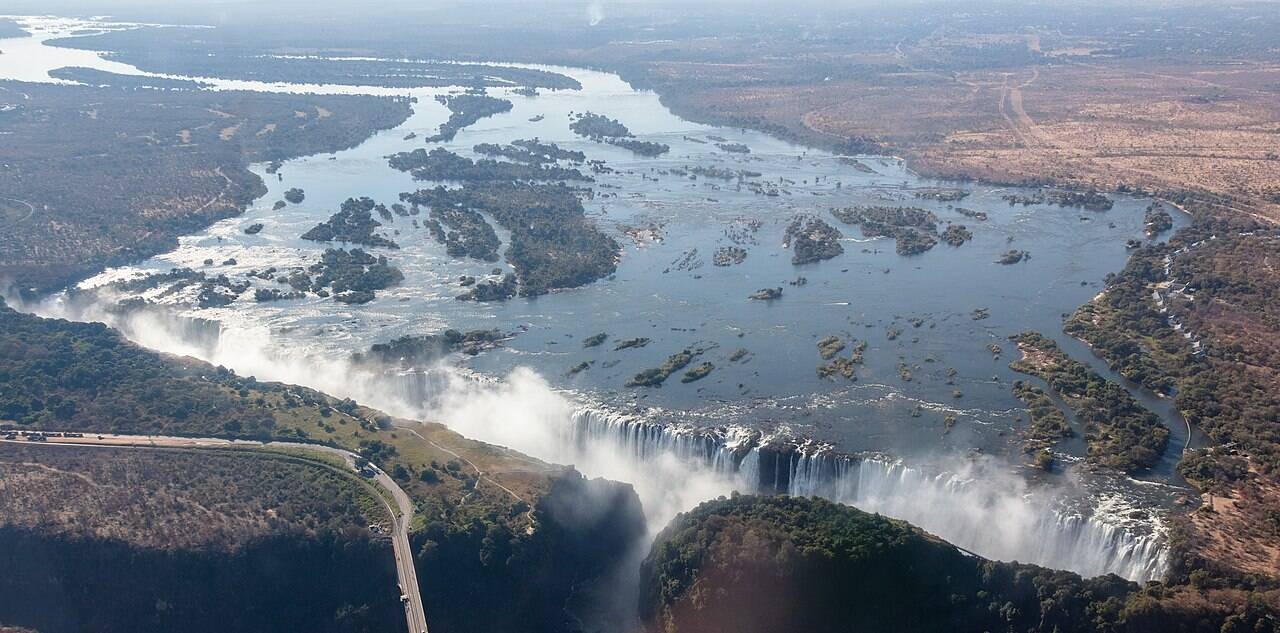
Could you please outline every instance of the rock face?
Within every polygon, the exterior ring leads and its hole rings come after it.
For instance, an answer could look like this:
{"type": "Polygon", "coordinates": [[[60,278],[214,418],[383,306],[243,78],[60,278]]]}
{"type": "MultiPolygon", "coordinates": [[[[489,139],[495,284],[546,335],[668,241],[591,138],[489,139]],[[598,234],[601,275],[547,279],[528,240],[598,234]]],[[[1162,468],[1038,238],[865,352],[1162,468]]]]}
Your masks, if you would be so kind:
{"type": "Polygon", "coordinates": [[[589,480],[572,470],[566,470],[532,509],[537,524],[533,533],[514,534],[500,525],[475,522],[469,530],[448,529],[443,523],[431,523],[412,540],[431,631],[518,631],[547,632],[564,630],[565,605],[576,589],[602,583],[626,561],[634,561],[632,554],[642,542],[646,526],[638,498],[630,486],[599,479],[589,480]]]}
{"type": "Polygon", "coordinates": [[[782,631],[959,632],[1010,631],[1033,632],[1161,631],[1188,630],[1218,631],[1224,622],[1249,623],[1242,630],[1271,630],[1276,607],[1261,597],[1250,607],[1244,598],[1184,586],[1143,588],[1112,575],[1084,580],[1075,574],[1028,565],[990,561],[966,553],[910,525],[815,498],[735,496],[706,503],[676,519],[659,535],[641,569],[641,618],[647,631],[667,633],[773,633],[782,631]]]}

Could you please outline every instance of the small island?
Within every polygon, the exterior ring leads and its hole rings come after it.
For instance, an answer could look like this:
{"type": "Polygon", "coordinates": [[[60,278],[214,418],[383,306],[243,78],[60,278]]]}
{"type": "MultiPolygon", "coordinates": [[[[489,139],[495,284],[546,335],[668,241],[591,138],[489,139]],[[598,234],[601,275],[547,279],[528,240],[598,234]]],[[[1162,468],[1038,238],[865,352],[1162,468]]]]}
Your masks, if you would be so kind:
{"type": "Polygon", "coordinates": [[[669,152],[670,147],[666,144],[636,140],[630,130],[619,121],[600,114],[587,112],[574,115],[569,127],[574,133],[600,143],[605,143],[628,149],[639,155],[647,157],[655,157],[669,152]]]}
{"type": "Polygon", "coordinates": [[[704,362],[686,371],[681,378],[681,383],[690,383],[701,379],[709,375],[714,368],[713,364],[709,362],[704,362]]]}
{"type": "MultiPolygon", "coordinates": [[[[480,181],[579,181],[590,182],[594,179],[573,168],[562,167],[542,161],[520,162],[510,162],[485,159],[474,161],[443,148],[436,148],[430,151],[420,148],[410,152],[401,152],[390,156],[389,163],[392,168],[410,173],[416,180],[473,182],[480,181]]],[[[500,147],[495,148],[477,145],[484,151],[497,153],[505,151],[500,147]]]]}
{"type": "Polygon", "coordinates": [[[638,386],[659,387],[673,373],[685,367],[692,361],[694,354],[691,350],[686,349],[670,356],[660,367],[648,369],[640,372],[627,382],[625,386],[632,387],[638,386]]]}
{"type": "Polygon", "coordinates": [[[777,287],[773,288],[764,288],[748,296],[748,298],[752,300],[772,301],[778,299],[782,296],[783,292],[782,287],[777,287]]]}
{"type": "MultiPolygon", "coordinates": [[[[916,207],[859,206],[832,210],[833,216],[843,223],[859,226],[864,237],[893,237],[896,242],[895,250],[899,255],[908,256],[923,253],[933,248],[937,242],[937,217],[932,212],[916,207]]],[[[959,231],[953,231],[949,237],[953,240],[963,237],[967,230],[960,226],[959,231]]],[[[955,246],[963,244],[965,240],[960,240],[955,246]]]]}
{"type": "Polygon", "coordinates": [[[398,244],[374,232],[382,224],[373,219],[371,212],[377,205],[372,199],[366,197],[358,198],[349,198],[343,202],[338,213],[334,214],[328,221],[319,224],[302,235],[301,239],[323,242],[340,242],[357,244],[365,246],[398,249],[398,244]]]}
{"type": "Polygon", "coordinates": [[[793,252],[792,263],[796,265],[811,263],[835,257],[845,252],[839,241],[843,236],[839,230],[815,216],[802,215],[795,218],[788,226],[784,234],[783,244],[792,248],[793,252]]]}
{"type": "Polygon", "coordinates": [[[328,249],[323,254],[320,262],[308,268],[316,276],[310,285],[312,290],[318,293],[326,289],[331,293],[335,301],[351,304],[361,304],[371,302],[375,297],[375,292],[396,285],[404,279],[403,273],[397,268],[391,266],[385,256],[375,257],[359,249],[344,250],[340,249],[328,249]]]}
{"type": "Polygon", "coordinates": [[[996,260],[996,264],[1007,265],[1017,264],[1030,257],[1028,252],[1016,249],[1012,249],[1007,251],[996,260]]]}
{"type": "Polygon", "coordinates": [[[438,133],[424,139],[428,143],[434,143],[451,141],[461,129],[473,124],[481,119],[512,110],[513,102],[480,94],[461,94],[449,96],[442,95],[436,97],[436,101],[445,106],[452,113],[447,121],[440,125],[438,133]]]}

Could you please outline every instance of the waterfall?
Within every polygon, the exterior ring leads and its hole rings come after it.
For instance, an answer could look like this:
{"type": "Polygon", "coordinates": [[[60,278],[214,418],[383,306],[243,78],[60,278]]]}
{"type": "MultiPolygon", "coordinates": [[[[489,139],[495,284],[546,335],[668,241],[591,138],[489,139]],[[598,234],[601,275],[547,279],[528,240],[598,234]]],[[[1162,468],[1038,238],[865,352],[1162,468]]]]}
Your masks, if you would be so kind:
{"type": "Polygon", "coordinates": [[[1087,509],[1067,509],[1053,493],[1028,491],[1021,478],[991,469],[976,473],[932,472],[883,457],[842,455],[822,444],[768,437],[758,431],[729,427],[707,429],[666,425],[634,416],[585,407],[574,412],[565,431],[565,440],[577,450],[586,450],[590,442],[601,442],[643,462],[664,454],[688,460],[734,481],[742,492],[783,492],[796,496],[817,496],[912,523],[960,547],[991,559],[1029,563],[1074,571],[1086,577],[1112,573],[1137,581],[1160,580],[1168,569],[1167,543],[1159,524],[1123,524],[1108,506],[1120,503],[1116,497],[1098,499],[1087,509]]]}
{"type": "Polygon", "coordinates": [[[990,558],[1035,563],[1051,567],[1069,569],[1089,577],[1109,573],[1140,581],[1163,578],[1167,564],[1167,550],[1158,530],[1142,535],[1106,520],[1097,511],[1088,515],[1055,507],[1054,500],[984,478],[967,478],[945,472],[930,474],[899,462],[878,458],[855,458],[827,453],[797,455],[792,459],[787,493],[794,495],[813,495],[909,521],[960,546],[990,558]]]}
{"type": "Polygon", "coordinates": [[[1063,508],[1057,494],[1029,492],[1021,478],[998,472],[927,471],[884,457],[841,455],[828,446],[740,427],[705,428],[657,423],[650,417],[575,406],[529,374],[505,391],[491,387],[469,389],[455,369],[437,368],[387,372],[353,366],[347,358],[316,360],[294,349],[272,351],[264,329],[228,332],[211,321],[181,317],[159,310],[114,311],[91,302],[59,301],[37,306],[44,316],[105,321],[144,346],[228,366],[243,374],[308,386],[339,397],[351,397],[402,417],[431,418],[433,401],[454,399],[438,417],[470,437],[512,447],[544,460],[583,465],[588,472],[633,483],[646,501],[646,513],[661,524],[700,501],[732,491],[818,496],[913,523],[957,545],[989,558],[1033,563],[1093,575],[1111,572],[1136,581],[1162,579],[1167,567],[1168,545],[1158,520],[1134,522],[1120,495],[1099,500],[1082,509],[1063,508]]]}

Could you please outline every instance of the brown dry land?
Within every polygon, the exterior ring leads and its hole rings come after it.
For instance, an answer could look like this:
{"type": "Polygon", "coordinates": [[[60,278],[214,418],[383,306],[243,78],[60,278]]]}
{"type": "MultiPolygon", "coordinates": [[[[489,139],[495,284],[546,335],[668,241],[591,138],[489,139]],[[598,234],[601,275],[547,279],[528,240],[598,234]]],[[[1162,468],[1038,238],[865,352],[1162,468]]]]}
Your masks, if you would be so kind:
{"type": "Polygon", "coordinates": [[[1123,186],[1165,193],[1187,191],[1212,193],[1226,208],[1280,222],[1280,64],[1267,63],[1154,65],[1146,60],[1104,60],[951,72],[909,69],[863,78],[798,85],[692,88],[715,73],[752,73],[753,65],[654,64],[657,81],[677,83],[692,89],[664,95],[677,110],[724,122],[762,122],[786,130],[796,138],[838,147],[849,139],[862,139],[865,146],[904,156],[919,171],[932,175],[1013,183],[1040,183],[1111,190],[1123,186]]]}
{"type": "Polygon", "coordinates": [[[369,523],[390,523],[373,491],[322,463],[259,452],[136,449],[132,450],[56,447],[0,442],[0,525],[88,539],[116,540],[149,549],[235,548],[254,539],[284,533],[309,534],[321,529],[368,534],[369,523]]]}
{"type": "Polygon", "coordinates": [[[956,15],[943,25],[927,16],[895,23],[894,18],[852,17],[839,28],[810,27],[802,39],[784,25],[730,37],[636,38],[565,53],[569,60],[613,67],[636,85],[654,89],[675,112],[694,120],[763,130],[793,141],[847,153],[880,153],[900,156],[923,175],[1006,183],[1117,191],[1143,190],[1196,214],[1198,230],[1187,242],[1219,234],[1218,242],[1178,255],[1172,277],[1200,292],[1193,303],[1179,302],[1171,310],[1208,350],[1203,361],[1190,356],[1190,345],[1156,310],[1146,285],[1108,291],[1135,304],[1151,304],[1098,324],[1096,342],[1129,340],[1140,355],[1117,345],[1104,353],[1113,364],[1173,376],[1186,393],[1178,401],[1186,417],[1254,463],[1253,474],[1206,510],[1192,512],[1185,522],[1184,554],[1229,574],[1280,577],[1274,522],[1280,515],[1280,475],[1269,466],[1280,431],[1273,398],[1280,373],[1280,356],[1274,304],[1279,255],[1270,226],[1280,222],[1280,61],[1268,17],[1245,8],[1230,20],[1211,9],[1190,9],[1118,22],[1043,28],[1050,14],[1030,16],[1039,22],[1001,21],[999,12],[966,23],[956,15]]]}
{"type": "Polygon", "coordinates": [[[1280,505],[1280,484],[1272,477],[1263,477],[1255,470],[1244,480],[1217,494],[1208,493],[1203,496],[1201,508],[1189,515],[1193,552],[1215,566],[1248,574],[1275,575],[1280,566],[1280,540],[1276,540],[1277,517],[1272,515],[1280,505]]]}
{"type": "MultiPolygon", "coordinates": [[[[674,111],[696,120],[764,130],[795,141],[849,153],[866,152],[898,155],[924,175],[992,182],[1114,191],[1145,191],[1196,214],[1204,238],[1216,233],[1223,239],[1177,257],[1173,277],[1199,291],[1198,301],[1174,305],[1173,312],[1208,349],[1207,362],[1217,368],[1181,385],[1195,390],[1178,403],[1221,444],[1275,445],[1280,439],[1280,419],[1267,422],[1280,372],[1280,344],[1273,306],[1280,253],[1269,226],[1280,223],[1280,62],[1264,31],[1250,30],[1247,20],[1213,32],[1210,27],[1154,29],[1136,22],[1072,36],[1023,25],[1004,33],[967,33],[961,28],[940,27],[922,37],[906,35],[867,44],[852,37],[842,46],[811,40],[709,38],[616,43],[582,53],[582,59],[604,59],[637,84],[655,89],[674,111]],[[1231,219],[1231,225],[1211,225],[1214,217],[1231,219]]],[[[1217,499],[1214,512],[1196,513],[1189,524],[1191,554],[1235,573],[1280,576],[1273,528],[1262,527],[1261,516],[1280,516],[1280,473],[1262,467],[1227,500],[1217,499]]],[[[1155,313],[1154,320],[1098,323],[1102,337],[1131,337],[1142,350],[1164,316],[1155,313]]],[[[1152,353],[1145,362],[1178,376],[1178,359],[1152,353]]],[[[1169,330],[1169,345],[1191,345],[1169,330]]],[[[1132,299],[1150,303],[1150,289],[1132,299]]],[[[1254,466],[1271,462],[1260,450],[1254,466]]]]}

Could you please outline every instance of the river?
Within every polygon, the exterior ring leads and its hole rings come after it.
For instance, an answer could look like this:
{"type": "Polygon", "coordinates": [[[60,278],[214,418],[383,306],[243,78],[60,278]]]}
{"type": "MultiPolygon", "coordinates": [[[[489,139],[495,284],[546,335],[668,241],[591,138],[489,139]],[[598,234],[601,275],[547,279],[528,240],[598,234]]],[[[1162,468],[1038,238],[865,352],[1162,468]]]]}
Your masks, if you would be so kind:
{"type": "MultiPolygon", "coordinates": [[[[165,310],[126,319],[104,311],[109,292],[89,304],[58,296],[30,308],[43,314],[109,321],[146,346],[196,356],[261,378],[301,383],[402,415],[436,418],[461,432],[636,485],[656,526],[707,497],[757,486],[762,480],[752,448],[782,437],[806,449],[789,457],[781,490],[818,494],[911,520],[978,554],[1145,580],[1164,574],[1164,512],[1179,483],[1171,469],[1188,431],[1171,407],[1125,383],[1163,416],[1174,435],[1166,461],[1147,482],[1078,474],[1028,477],[1016,439],[1027,415],[1011,391],[1011,334],[1033,329],[1059,339],[1073,355],[1111,378],[1119,378],[1061,333],[1063,318],[1101,290],[1103,277],[1124,267],[1127,239],[1143,239],[1145,198],[1114,196],[1114,208],[1103,213],[1043,204],[1012,206],[1001,195],[1033,191],[923,179],[891,157],[838,157],[748,130],[711,127],[677,118],[651,92],[635,90],[613,74],[574,68],[536,66],[573,77],[583,88],[524,96],[500,87],[488,93],[512,101],[512,111],[481,120],[440,146],[471,157],[473,145],[537,138],[606,162],[614,172],[599,174],[586,213],[624,246],[616,275],[582,288],[498,303],[458,302],[460,276],[484,277],[507,265],[455,259],[407,216],[387,223],[386,233],[403,248],[385,252],[407,279],[364,306],[349,306],[319,297],[257,304],[251,291],[225,308],[196,309],[189,294],[142,293],[165,310]],[[345,362],[352,352],[398,337],[494,327],[512,336],[497,350],[394,376],[360,376],[345,362]],[[870,239],[831,218],[830,209],[856,205],[918,206],[972,230],[973,241],[908,257],[895,254],[892,240],[870,239]],[[782,242],[784,227],[800,212],[823,217],[844,232],[842,256],[797,267],[782,242]],[[589,111],[620,119],[641,140],[670,144],[670,153],[650,159],[576,136],[568,128],[569,115],[589,111]],[[716,368],[703,380],[684,384],[676,373],[661,389],[624,387],[627,378],[689,347],[716,368]],[[867,344],[855,381],[819,378],[816,341],[831,335],[867,344]],[[696,165],[760,173],[744,180],[693,179],[683,170],[696,165]],[[731,245],[747,250],[738,265],[714,266],[713,251],[731,245]],[[963,201],[948,202],[918,197],[941,188],[966,192],[963,201]],[[999,255],[1014,247],[1032,255],[1017,265],[996,265],[999,255]],[[751,301],[748,294],[776,286],[784,289],[777,301],[751,301]],[[652,339],[645,347],[614,351],[614,342],[637,336],[652,339]],[[608,333],[605,345],[584,348],[583,338],[608,333]],[[750,153],[724,152],[719,143],[743,143],[750,153]],[[985,222],[963,216],[957,206],[987,213],[985,222]],[[568,369],[585,361],[590,368],[569,376],[568,369]]],[[[183,238],[175,251],[90,278],[84,289],[180,266],[243,279],[250,271],[310,265],[327,246],[298,238],[350,197],[367,196],[390,205],[402,193],[429,186],[387,166],[387,155],[421,147],[449,113],[433,97],[459,90],[277,84],[198,77],[216,89],[416,96],[413,116],[350,150],[287,161],[276,175],[254,165],[270,191],[243,214],[183,238]],[[306,191],[305,202],[275,211],[273,203],[294,186],[306,191]],[[257,222],[265,228],[253,236],[243,230],[257,222]]],[[[26,19],[33,37],[0,41],[0,78],[49,82],[48,70],[74,64],[124,74],[150,74],[90,52],[51,47],[44,40],[112,24],[26,19]]],[[[1066,464],[1079,462],[1083,446],[1066,443],[1057,457],[1066,464]]]]}

